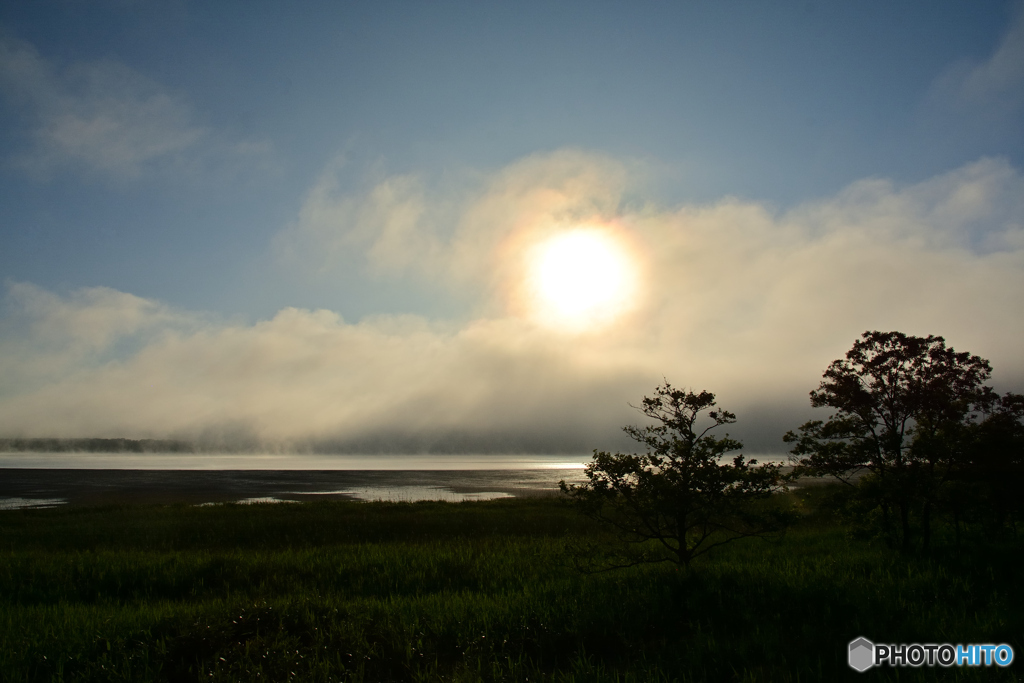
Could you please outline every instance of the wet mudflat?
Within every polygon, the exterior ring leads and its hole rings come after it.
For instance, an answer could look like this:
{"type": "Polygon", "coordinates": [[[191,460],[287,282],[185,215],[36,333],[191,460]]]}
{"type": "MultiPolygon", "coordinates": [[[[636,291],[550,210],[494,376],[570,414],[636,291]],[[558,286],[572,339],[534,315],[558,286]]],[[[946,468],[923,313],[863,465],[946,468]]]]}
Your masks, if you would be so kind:
{"type": "Polygon", "coordinates": [[[158,470],[92,469],[30,469],[0,468],[0,509],[65,505],[147,504],[300,501],[337,499],[403,501],[432,500],[461,501],[554,494],[560,480],[577,481],[582,473],[578,470],[543,469],[459,470],[158,470]]]}

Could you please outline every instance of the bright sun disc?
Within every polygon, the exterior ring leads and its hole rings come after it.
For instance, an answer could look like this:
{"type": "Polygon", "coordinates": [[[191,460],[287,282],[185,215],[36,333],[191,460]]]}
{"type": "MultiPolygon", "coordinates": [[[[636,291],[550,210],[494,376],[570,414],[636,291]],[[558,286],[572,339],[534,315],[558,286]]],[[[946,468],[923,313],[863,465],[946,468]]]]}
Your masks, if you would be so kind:
{"type": "Polygon", "coordinates": [[[537,246],[531,259],[530,276],[537,316],[546,325],[579,331],[604,326],[632,306],[635,295],[635,273],[625,246],[607,230],[595,228],[580,228],[560,233],[537,246]]]}

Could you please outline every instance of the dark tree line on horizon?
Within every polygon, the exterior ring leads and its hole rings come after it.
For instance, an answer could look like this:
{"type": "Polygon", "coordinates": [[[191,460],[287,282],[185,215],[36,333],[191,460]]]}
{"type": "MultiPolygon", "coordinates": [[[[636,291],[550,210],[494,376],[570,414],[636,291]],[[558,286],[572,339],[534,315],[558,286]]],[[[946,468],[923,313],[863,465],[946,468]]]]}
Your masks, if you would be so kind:
{"type": "Polygon", "coordinates": [[[113,453],[188,453],[196,452],[196,446],[189,442],[177,440],[111,438],[8,438],[0,440],[0,451],[17,452],[90,452],[113,453]]]}

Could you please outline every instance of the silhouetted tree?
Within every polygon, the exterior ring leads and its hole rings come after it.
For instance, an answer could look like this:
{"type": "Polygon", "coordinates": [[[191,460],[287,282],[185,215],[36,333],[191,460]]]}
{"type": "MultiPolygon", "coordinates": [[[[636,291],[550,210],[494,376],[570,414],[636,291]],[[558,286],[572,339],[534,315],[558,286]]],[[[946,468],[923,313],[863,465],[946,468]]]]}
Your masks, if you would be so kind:
{"type": "Polygon", "coordinates": [[[843,359],[831,362],[818,389],[810,392],[811,406],[835,409],[825,421],[813,420],[783,438],[794,445],[791,452],[799,464],[798,473],[820,476],[831,475],[851,485],[859,472],[869,471],[861,491],[871,491],[881,513],[881,523],[887,539],[909,549],[915,534],[911,518],[919,518],[922,546],[929,547],[933,514],[950,482],[977,470],[979,439],[998,426],[991,419],[1015,404],[1011,394],[1001,399],[984,383],[991,375],[991,366],[982,358],[946,347],[942,336],[915,337],[898,332],[865,332],[843,359]]]}
{"type": "Polygon", "coordinates": [[[671,562],[685,567],[708,551],[741,538],[763,535],[783,529],[785,515],[775,508],[757,504],[785,486],[780,464],[759,464],[740,455],[723,462],[724,454],[742,448],[742,444],[726,435],[717,439],[710,431],[736,421],[735,414],[717,408],[713,393],[676,390],[667,382],[656,388],[654,397],[645,397],[638,410],[658,423],[647,427],[626,426],[624,432],[649,449],[643,454],[596,452],[584,471],[588,482],[580,485],[561,484],[561,489],[589,516],[613,527],[624,544],[603,557],[602,568],[624,567],[647,562],[671,562]]]}
{"type": "Polygon", "coordinates": [[[939,492],[940,510],[951,517],[959,546],[961,522],[977,523],[987,530],[1015,529],[1017,521],[1024,515],[1024,497],[1020,494],[1024,483],[1024,396],[1009,393],[986,402],[984,415],[976,422],[959,426],[944,440],[945,433],[935,439],[944,452],[955,451],[948,461],[950,465],[947,480],[939,492]]]}

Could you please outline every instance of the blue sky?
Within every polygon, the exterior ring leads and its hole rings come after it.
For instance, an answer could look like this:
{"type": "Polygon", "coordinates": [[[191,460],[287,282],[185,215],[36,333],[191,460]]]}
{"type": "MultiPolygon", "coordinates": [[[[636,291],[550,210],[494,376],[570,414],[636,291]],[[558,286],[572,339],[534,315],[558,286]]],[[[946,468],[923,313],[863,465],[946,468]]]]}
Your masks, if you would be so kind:
{"type": "Polygon", "coordinates": [[[1020,336],[1024,210],[1024,6],[1020,2],[306,3],[74,2],[5,3],[0,10],[0,268],[6,290],[0,325],[3,431],[31,435],[200,437],[296,443],[312,439],[414,450],[446,447],[583,450],[602,446],[631,415],[627,407],[661,378],[714,391],[748,413],[747,441],[766,451],[806,412],[806,391],[865,328],[944,334],[954,346],[991,358],[998,389],[1024,387],[1013,335],[1020,336]],[[516,276],[507,246],[534,227],[567,219],[610,223],[636,244],[647,289],[634,317],[589,335],[537,328],[512,300],[516,276]]]}

